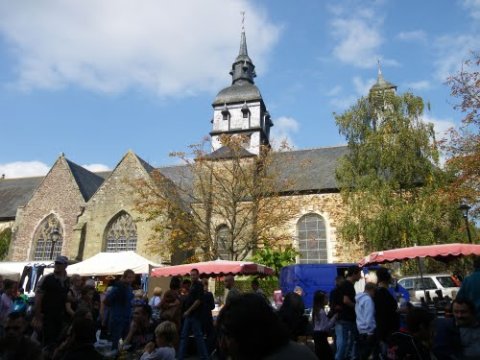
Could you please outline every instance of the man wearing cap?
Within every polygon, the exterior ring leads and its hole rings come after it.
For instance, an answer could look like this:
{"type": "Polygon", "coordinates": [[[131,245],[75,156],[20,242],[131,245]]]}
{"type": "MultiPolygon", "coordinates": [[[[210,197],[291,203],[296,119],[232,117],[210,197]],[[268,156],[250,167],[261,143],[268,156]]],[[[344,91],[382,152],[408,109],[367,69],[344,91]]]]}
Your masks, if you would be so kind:
{"type": "Polygon", "coordinates": [[[43,276],[39,283],[35,292],[34,323],[37,327],[41,327],[42,333],[43,345],[49,347],[55,344],[62,330],[65,318],[65,307],[68,291],[70,285],[66,270],[68,263],[68,258],[64,256],[57,256],[55,260],[53,273],[43,276]]]}

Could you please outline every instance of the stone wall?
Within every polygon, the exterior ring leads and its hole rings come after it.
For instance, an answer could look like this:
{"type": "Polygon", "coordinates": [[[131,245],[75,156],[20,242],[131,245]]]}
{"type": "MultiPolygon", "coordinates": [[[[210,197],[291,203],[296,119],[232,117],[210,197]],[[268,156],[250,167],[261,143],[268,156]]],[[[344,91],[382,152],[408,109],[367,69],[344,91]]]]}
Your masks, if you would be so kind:
{"type": "Polygon", "coordinates": [[[135,220],[137,231],[137,253],[153,261],[165,260],[165,252],[160,249],[156,254],[149,245],[149,240],[154,236],[150,223],[142,220],[142,216],[135,208],[136,197],[134,184],[136,180],[141,179],[146,181],[150,181],[150,177],[134,153],[128,152],[114,170],[88,202],[83,213],[79,218],[75,231],[74,241],[72,243],[72,248],[83,248],[83,254],[79,254],[85,259],[105,250],[105,233],[110,221],[123,211],[129,214],[135,220]],[[84,244],[82,244],[82,228],[84,233],[84,244]]]}
{"type": "Polygon", "coordinates": [[[35,192],[30,201],[22,208],[17,211],[17,214],[8,259],[12,261],[25,261],[32,260],[35,246],[34,241],[34,235],[39,225],[48,215],[53,214],[57,217],[61,225],[63,237],[63,241],[62,254],[71,257],[75,257],[76,253],[70,248],[69,244],[72,239],[73,229],[77,222],[77,218],[80,214],[82,208],[85,204],[83,197],[72,175],[69,167],[64,157],[62,155],[54,165],[39,187],[35,192]]]}

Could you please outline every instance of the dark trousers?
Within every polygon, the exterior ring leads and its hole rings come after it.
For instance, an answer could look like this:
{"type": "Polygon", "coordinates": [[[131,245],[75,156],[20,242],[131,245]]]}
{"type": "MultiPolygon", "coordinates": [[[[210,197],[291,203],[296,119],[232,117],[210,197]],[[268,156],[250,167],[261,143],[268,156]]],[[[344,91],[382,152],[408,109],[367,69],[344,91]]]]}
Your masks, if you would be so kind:
{"type": "Polygon", "coordinates": [[[329,333],[328,332],[318,331],[314,331],[313,336],[315,347],[315,352],[318,358],[324,360],[333,360],[334,358],[333,352],[331,347],[329,343],[328,342],[328,337],[329,333]]]}
{"type": "Polygon", "coordinates": [[[373,352],[375,348],[377,341],[375,335],[359,334],[357,346],[358,351],[360,360],[368,360],[369,357],[373,352]]]}

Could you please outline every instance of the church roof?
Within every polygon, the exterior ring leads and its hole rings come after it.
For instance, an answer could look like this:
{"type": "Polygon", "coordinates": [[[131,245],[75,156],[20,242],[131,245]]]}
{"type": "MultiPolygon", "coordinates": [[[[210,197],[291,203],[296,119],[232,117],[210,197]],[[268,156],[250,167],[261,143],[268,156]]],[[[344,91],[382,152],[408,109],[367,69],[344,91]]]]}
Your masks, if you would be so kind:
{"type": "Polygon", "coordinates": [[[242,147],[237,154],[230,147],[226,146],[222,146],[222,147],[205,156],[205,158],[212,160],[219,160],[230,159],[234,157],[253,157],[257,155],[251,153],[242,147]]]}
{"type": "Polygon", "coordinates": [[[339,159],[348,153],[348,146],[337,146],[335,147],[329,147],[290,151],[274,153],[274,158],[271,165],[275,174],[278,174],[278,191],[283,192],[330,192],[338,190],[335,174],[339,159]]]}
{"type": "MultiPolygon", "coordinates": [[[[309,192],[313,193],[338,191],[335,175],[338,160],[348,152],[348,148],[344,146],[338,146],[273,153],[274,158],[271,165],[273,170],[278,175],[279,192],[309,192]],[[292,183],[295,188],[290,188],[292,183]]],[[[0,179],[0,220],[14,220],[17,208],[26,205],[35,191],[45,177],[31,177],[29,178],[0,179]]],[[[83,195],[88,200],[101,184],[111,173],[107,171],[93,173],[67,160],[73,175],[78,183],[83,195]]],[[[193,188],[193,174],[189,166],[179,165],[155,168],[176,185],[184,189],[193,188]]],[[[216,159],[225,158],[220,155],[226,155],[226,150],[217,150],[216,159]]],[[[147,171],[156,170],[145,162],[144,162],[147,171]]]]}
{"type": "Polygon", "coordinates": [[[0,179],[0,220],[14,220],[16,214],[17,208],[25,205],[30,199],[34,192],[43,180],[43,177],[27,177],[29,178],[0,179]]]}
{"type": "Polygon", "coordinates": [[[78,165],[67,159],[65,159],[73,175],[82,195],[87,202],[103,182],[104,178],[78,165]]]}
{"type": "Polygon", "coordinates": [[[395,89],[397,88],[397,86],[385,80],[381,69],[380,62],[378,62],[378,67],[377,80],[375,84],[371,87],[370,92],[382,90],[395,89]]]}
{"type": "Polygon", "coordinates": [[[236,82],[236,83],[220,91],[217,95],[213,103],[214,106],[227,104],[234,103],[243,103],[246,101],[257,101],[262,100],[261,94],[257,86],[248,82],[236,82]]]}

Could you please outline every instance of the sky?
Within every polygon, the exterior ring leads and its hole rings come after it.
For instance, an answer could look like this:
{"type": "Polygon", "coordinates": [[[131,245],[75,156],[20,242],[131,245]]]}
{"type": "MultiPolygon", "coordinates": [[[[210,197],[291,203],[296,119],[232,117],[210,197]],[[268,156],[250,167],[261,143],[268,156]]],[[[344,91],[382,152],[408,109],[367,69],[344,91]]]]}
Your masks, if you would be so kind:
{"type": "Polygon", "coordinates": [[[70,160],[93,171],[112,169],[130,149],[155,167],[179,163],[169,153],[188,150],[188,146],[199,142],[211,132],[212,103],[218,91],[232,83],[229,71],[238,52],[244,11],[248,52],[256,67],[257,76],[255,80],[273,120],[272,137],[278,142],[285,137],[296,150],[346,144],[336,127],[333,113],[342,113],[368,92],[377,75],[377,62],[379,59],[385,79],[397,85],[400,93],[411,91],[430,103],[430,110],[424,114],[424,120],[433,123],[440,138],[446,129],[459,126],[462,114],[452,108],[455,103],[445,82],[448,75],[456,72],[472,50],[480,50],[480,0],[360,0],[356,1],[284,0],[14,0],[0,0],[0,172],[7,178],[45,175],[62,152],[70,160]]]}

